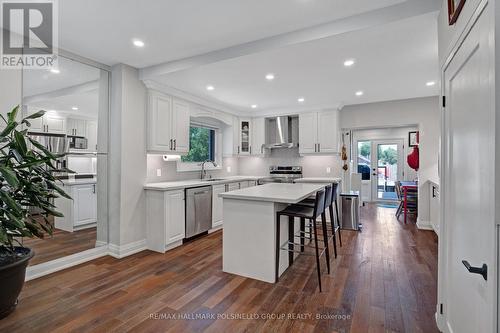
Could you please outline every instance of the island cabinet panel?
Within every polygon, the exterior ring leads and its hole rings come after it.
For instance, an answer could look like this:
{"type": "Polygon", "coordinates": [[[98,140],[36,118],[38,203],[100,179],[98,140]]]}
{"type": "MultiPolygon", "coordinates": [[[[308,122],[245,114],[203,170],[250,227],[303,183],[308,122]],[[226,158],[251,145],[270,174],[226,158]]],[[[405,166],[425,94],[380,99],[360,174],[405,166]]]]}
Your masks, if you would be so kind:
{"type": "Polygon", "coordinates": [[[185,217],[184,190],[162,191],[156,191],[150,190],[146,191],[147,211],[147,243],[148,249],[159,252],[164,253],[167,248],[171,248],[182,244],[182,240],[185,236],[185,217]]]}

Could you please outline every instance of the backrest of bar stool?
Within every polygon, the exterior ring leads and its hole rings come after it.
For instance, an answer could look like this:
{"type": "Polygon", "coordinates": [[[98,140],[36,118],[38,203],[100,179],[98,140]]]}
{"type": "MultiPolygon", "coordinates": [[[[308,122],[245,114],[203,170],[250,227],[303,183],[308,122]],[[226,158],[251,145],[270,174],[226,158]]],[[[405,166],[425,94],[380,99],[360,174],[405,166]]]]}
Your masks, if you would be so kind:
{"type": "Polygon", "coordinates": [[[322,213],[323,213],[325,206],[325,190],[320,190],[316,192],[316,196],[314,210],[314,214],[313,218],[319,217],[318,216],[322,213]]]}
{"type": "Polygon", "coordinates": [[[337,199],[338,193],[339,183],[335,183],[337,182],[333,183],[332,184],[333,189],[332,194],[332,199],[333,197],[332,201],[335,201],[336,197],[337,199]]]}
{"type": "Polygon", "coordinates": [[[330,206],[332,204],[333,196],[333,190],[332,185],[327,185],[325,188],[325,208],[330,206]]]}

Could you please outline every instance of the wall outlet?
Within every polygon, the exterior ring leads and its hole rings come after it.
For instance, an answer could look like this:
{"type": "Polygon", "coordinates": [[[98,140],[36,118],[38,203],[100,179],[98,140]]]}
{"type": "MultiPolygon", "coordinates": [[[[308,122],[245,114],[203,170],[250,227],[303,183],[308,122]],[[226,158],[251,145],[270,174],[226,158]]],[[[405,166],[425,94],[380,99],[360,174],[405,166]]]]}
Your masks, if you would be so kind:
{"type": "Polygon", "coordinates": [[[231,166],[227,166],[226,169],[228,173],[231,173],[231,166]]]}
{"type": "Polygon", "coordinates": [[[156,173],[157,177],[161,177],[162,173],[162,172],[161,168],[157,168],[159,169],[156,169],[156,173]]]}
{"type": "Polygon", "coordinates": [[[326,169],[326,173],[329,174],[331,173],[331,167],[327,167],[326,169]]]}

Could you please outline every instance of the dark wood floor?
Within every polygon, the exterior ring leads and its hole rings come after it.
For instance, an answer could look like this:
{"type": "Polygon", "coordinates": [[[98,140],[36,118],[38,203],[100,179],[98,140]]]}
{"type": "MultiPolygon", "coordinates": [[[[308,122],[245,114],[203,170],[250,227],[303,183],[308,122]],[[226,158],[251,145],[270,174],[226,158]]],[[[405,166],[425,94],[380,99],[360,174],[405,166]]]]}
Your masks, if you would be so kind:
{"type": "Polygon", "coordinates": [[[68,232],[58,229],[54,229],[52,236],[48,235],[41,239],[24,239],[23,245],[27,247],[31,248],[35,251],[35,255],[29,264],[30,266],[60,258],[94,248],[96,241],[96,228],[94,227],[72,232],[68,232]]]}
{"type": "Polygon", "coordinates": [[[437,275],[437,238],[432,231],[418,231],[413,223],[404,225],[394,219],[394,209],[380,208],[370,205],[362,210],[363,233],[343,231],[344,245],[333,265],[331,275],[323,274],[323,293],[319,293],[313,257],[301,256],[275,285],[227,274],[221,271],[222,233],[218,232],[164,254],[145,251],[121,260],[106,257],[52,275],[28,282],[22,293],[17,310],[9,317],[0,321],[0,332],[165,332],[378,332],[437,332],[434,319],[437,275]],[[255,320],[245,319],[231,320],[231,316],[260,317],[255,320]],[[196,316],[203,316],[204,320],[189,320],[196,316]],[[288,318],[290,313],[304,318],[288,318]]]}

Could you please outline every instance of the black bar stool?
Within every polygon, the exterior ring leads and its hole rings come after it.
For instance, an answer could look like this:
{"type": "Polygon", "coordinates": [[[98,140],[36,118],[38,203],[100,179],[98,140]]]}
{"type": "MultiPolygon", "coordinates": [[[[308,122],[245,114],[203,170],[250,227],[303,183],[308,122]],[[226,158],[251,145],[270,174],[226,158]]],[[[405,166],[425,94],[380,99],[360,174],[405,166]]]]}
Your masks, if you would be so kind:
{"type": "MultiPolygon", "coordinates": [[[[340,246],[342,246],[341,234],[340,229],[341,229],[339,216],[338,209],[338,203],[337,199],[338,195],[338,183],[333,183],[326,187],[327,191],[325,197],[325,211],[327,207],[330,215],[330,228],[326,228],[331,232],[331,237],[328,239],[333,239],[334,253],[335,258],[337,258],[336,233],[338,232],[340,246]],[[328,191],[329,186],[333,190],[328,191]],[[335,216],[334,213],[333,206],[335,206],[335,216]]],[[[314,206],[314,200],[308,198],[298,203],[298,205],[302,205],[310,207],[314,206]]]]}
{"type": "Polygon", "coordinates": [[[289,258],[289,264],[293,263],[293,253],[304,253],[304,247],[306,246],[303,241],[306,233],[304,229],[304,221],[309,219],[314,237],[314,246],[309,246],[315,248],[315,252],[320,293],[322,290],[321,284],[320,257],[325,253],[328,272],[330,275],[330,265],[326,220],[324,217],[325,207],[325,190],[319,190],[316,194],[314,207],[310,207],[302,205],[291,205],[284,209],[276,213],[277,228],[276,235],[276,256],[275,279],[277,283],[279,276],[279,258],[280,250],[288,251],[290,253],[289,258]],[[280,220],[281,216],[289,216],[289,238],[284,244],[280,244],[280,220]],[[316,224],[316,218],[322,214],[322,221],[323,239],[324,247],[320,248],[318,245],[318,236],[316,224]],[[296,217],[301,219],[300,229],[298,233],[294,233],[294,222],[296,217]],[[300,245],[294,242],[295,236],[301,239],[300,245]],[[295,245],[300,246],[301,252],[294,249],[295,245]]]}

